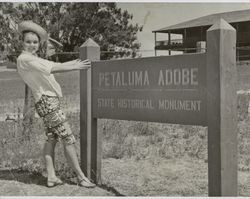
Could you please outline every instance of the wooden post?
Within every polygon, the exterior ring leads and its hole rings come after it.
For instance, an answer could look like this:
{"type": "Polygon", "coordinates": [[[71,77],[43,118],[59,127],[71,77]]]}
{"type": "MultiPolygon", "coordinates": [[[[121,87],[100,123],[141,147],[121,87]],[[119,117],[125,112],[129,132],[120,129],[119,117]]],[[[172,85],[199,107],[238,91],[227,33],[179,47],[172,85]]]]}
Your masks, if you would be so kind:
{"type": "Polygon", "coordinates": [[[198,53],[202,53],[206,52],[206,42],[204,41],[200,41],[196,42],[196,52],[198,53]]]}
{"type": "Polygon", "coordinates": [[[237,116],[236,114],[237,110],[236,103],[237,105],[236,90],[237,80],[236,73],[237,75],[236,66],[236,30],[224,20],[221,19],[207,30],[207,98],[208,102],[207,107],[208,135],[208,167],[209,191],[208,189],[209,196],[237,196],[237,116]]]}
{"type": "Polygon", "coordinates": [[[184,48],[183,52],[184,54],[187,53],[186,48],[188,43],[187,38],[187,32],[185,27],[184,31],[183,42],[183,48],[184,48]]]}
{"type": "Polygon", "coordinates": [[[35,114],[35,106],[34,108],[35,102],[34,97],[33,97],[31,89],[25,84],[25,97],[24,101],[23,118],[23,131],[22,133],[24,137],[25,135],[25,140],[30,140],[31,128],[31,126],[34,120],[35,114]]]}
{"type": "Polygon", "coordinates": [[[157,52],[156,48],[157,42],[157,36],[155,31],[154,35],[155,45],[155,56],[157,56],[157,52]]]}
{"type": "MultiPolygon", "coordinates": [[[[236,60],[239,61],[240,59],[240,48],[236,49],[236,60]]],[[[236,31],[238,34],[239,30],[239,23],[236,23],[236,31]]],[[[239,47],[240,47],[240,43],[238,43],[238,46],[237,45],[237,36],[236,39],[236,47],[239,47]]],[[[239,40],[238,39],[238,41],[239,41],[239,40]]]]}
{"type": "MultiPolygon", "coordinates": [[[[102,157],[101,153],[102,149],[101,142],[101,135],[97,131],[97,119],[92,117],[92,105],[91,103],[92,99],[92,95],[91,90],[92,80],[91,76],[92,76],[91,69],[85,70],[80,71],[80,140],[81,148],[80,146],[81,154],[81,166],[83,171],[87,176],[87,177],[91,179],[96,183],[101,183],[101,157],[102,157]]],[[[92,39],[88,39],[79,49],[80,53],[80,59],[83,60],[88,59],[92,61],[96,60],[100,60],[100,49],[99,45],[95,43],[92,39]]]]}
{"type": "MultiPolygon", "coordinates": [[[[170,49],[171,46],[171,34],[169,30],[168,35],[168,45],[170,49]]],[[[168,55],[171,55],[171,49],[168,50],[168,55]]]]}

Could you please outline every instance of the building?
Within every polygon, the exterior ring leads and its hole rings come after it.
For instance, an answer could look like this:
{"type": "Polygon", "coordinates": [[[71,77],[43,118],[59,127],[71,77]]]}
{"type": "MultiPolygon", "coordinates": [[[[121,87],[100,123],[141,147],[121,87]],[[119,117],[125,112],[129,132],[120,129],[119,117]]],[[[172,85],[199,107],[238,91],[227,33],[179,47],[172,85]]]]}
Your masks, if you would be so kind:
{"type": "Polygon", "coordinates": [[[222,13],[213,14],[205,16],[184,22],[174,25],[169,26],[152,32],[155,34],[155,53],[157,56],[157,51],[167,50],[170,56],[172,51],[180,51],[186,53],[191,53],[205,50],[206,34],[207,29],[213,25],[217,21],[222,18],[232,25],[236,29],[237,35],[236,48],[237,46],[237,60],[250,60],[250,9],[246,10],[242,10],[222,13]],[[166,40],[157,40],[157,33],[166,34],[166,40]],[[178,39],[175,38],[178,37],[178,39]]]}

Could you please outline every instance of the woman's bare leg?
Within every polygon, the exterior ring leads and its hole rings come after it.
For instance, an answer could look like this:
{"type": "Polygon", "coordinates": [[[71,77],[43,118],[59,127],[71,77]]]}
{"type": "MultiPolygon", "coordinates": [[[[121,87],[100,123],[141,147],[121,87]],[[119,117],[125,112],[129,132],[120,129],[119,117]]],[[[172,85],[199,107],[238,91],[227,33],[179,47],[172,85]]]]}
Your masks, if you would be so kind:
{"type": "Polygon", "coordinates": [[[54,165],[54,161],[55,153],[54,155],[56,143],[58,141],[54,140],[56,141],[52,140],[54,141],[49,140],[51,141],[46,141],[44,145],[44,155],[45,163],[47,171],[48,176],[48,180],[51,179],[55,179],[56,177],[54,165]]]}
{"type": "Polygon", "coordinates": [[[65,156],[67,159],[67,160],[79,179],[85,179],[87,180],[86,176],[85,176],[80,167],[80,165],[78,161],[77,153],[76,152],[75,145],[73,144],[67,144],[65,143],[63,144],[64,148],[65,156]]]}
{"type": "Polygon", "coordinates": [[[69,164],[72,168],[76,174],[79,181],[80,186],[88,187],[90,188],[95,186],[95,184],[91,183],[87,177],[85,175],[81,169],[80,164],[79,165],[76,149],[74,144],[75,140],[75,139],[68,124],[69,123],[64,123],[65,127],[69,133],[68,136],[63,139],[62,138],[63,143],[65,156],[69,164]]]}

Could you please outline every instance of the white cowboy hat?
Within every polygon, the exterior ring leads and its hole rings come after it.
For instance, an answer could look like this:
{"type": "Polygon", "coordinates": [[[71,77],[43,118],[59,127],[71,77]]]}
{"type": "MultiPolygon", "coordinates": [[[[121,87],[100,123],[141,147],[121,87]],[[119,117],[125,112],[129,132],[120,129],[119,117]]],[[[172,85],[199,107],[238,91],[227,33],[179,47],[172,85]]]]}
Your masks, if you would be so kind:
{"type": "Polygon", "coordinates": [[[18,26],[18,30],[21,34],[22,33],[25,31],[31,31],[37,34],[38,35],[39,35],[41,42],[46,42],[44,41],[48,40],[48,35],[45,29],[44,29],[39,25],[33,22],[33,21],[27,20],[29,21],[24,21],[19,24],[18,26]]]}

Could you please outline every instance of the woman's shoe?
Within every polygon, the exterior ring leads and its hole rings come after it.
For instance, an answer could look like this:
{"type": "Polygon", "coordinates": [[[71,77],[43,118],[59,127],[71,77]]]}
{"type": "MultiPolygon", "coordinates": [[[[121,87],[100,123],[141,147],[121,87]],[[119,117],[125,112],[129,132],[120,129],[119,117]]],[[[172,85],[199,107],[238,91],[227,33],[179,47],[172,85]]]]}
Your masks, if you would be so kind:
{"type": "Polygon", "coordinates": [[[87,178],[82,178],[84,179],[78,179],[78,185],[82,187],[90,188],[94,188],[96,185],[88,180],[87,178]]]}
{"type": "Polygon", "coordinates": [[[51,188],[59,185],[63,185],[64,183],[58,178],[55,180],[47,180],[47,187],[51,188]]]}

